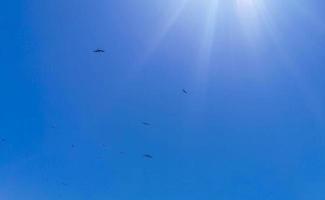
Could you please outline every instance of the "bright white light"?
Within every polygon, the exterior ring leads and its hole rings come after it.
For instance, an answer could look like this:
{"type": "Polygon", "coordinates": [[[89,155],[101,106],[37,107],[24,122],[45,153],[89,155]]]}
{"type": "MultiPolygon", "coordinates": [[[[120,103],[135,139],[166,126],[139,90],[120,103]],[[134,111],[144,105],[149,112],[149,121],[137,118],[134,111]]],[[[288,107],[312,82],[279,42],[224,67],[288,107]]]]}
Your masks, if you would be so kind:
{"type": "Polygon", "coordinates": [[[258,2],[255,1],[257,0],[236,0],[236,3],[237,11],[241,20],[246,22],[256,20],[258,13],[258,2]]]}
{"type": "Polygon", "coordinates": [[[255,5],[255,0],[237,0],[237,3],[238,9],[243,10],[250,10],[254,9],[254,8],[256,4],[255,5]]]}
{"type": "Polygon", "coordinates": [[[201,44],[198,48],[199,52],[198,51],[199,62],[203,65],[209,65],[210,58],[213,52],[214,42],[217,39],[219,31],[223,31],[230,27],[229,24],[231,25],[235,24],[237,37],[240,33],[249,43],[253,44],[257,43],[260,35],[263,35],[263,28],[272,29],[272,24],[264,3],[266,0],[230,0],[226,1],[216,0],[180,0],[178,1],[168,0],[169,3],[161,3],[162,8],[164,4],[169,5],[167,7],[164,21],[159,28],[146,55],[149,57],[158,47],[168,33],[178,26],[184,26],[191,27],[190,30],[197,30],[197,36],[202,40],[201,44]],[[199,19],[202,23],[196,23],[199,19]]]}

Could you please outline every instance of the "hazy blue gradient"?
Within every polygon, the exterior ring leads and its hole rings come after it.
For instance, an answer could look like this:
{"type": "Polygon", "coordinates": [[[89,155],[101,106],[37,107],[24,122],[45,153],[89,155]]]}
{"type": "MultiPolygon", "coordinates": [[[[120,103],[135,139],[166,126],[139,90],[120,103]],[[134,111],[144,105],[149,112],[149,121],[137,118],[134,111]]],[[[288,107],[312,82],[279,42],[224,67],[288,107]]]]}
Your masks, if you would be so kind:
{"type": "Polygon", "coordinates": [[[325,0],[233,0],[24,0],[12,0],[0,2],[0,92],[0,200],[181,200],[325,200],[325,0]],[[96,54],[92,52],[96,48],[106,49],[105,54],[96,54]],[[153,159],[144,158],[142,154],[151,154],[153,159]],[[142,121],[148,122],[152,126],[143,126],[142,121]],[[184,87],[190,94],[182,93],[184,87]]]}

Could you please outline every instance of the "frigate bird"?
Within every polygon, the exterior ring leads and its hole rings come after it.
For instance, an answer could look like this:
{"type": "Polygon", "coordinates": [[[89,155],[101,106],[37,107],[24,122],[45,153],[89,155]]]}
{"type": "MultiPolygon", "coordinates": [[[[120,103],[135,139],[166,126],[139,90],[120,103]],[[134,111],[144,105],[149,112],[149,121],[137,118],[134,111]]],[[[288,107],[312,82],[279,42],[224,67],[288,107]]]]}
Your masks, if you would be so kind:
{"type": "Polygon", "coordinates": [[[188,91],[184,89],[182,89],[182,91],[184,94],[188,94],[188,91]]]}
{"type": "Polygon", "coordinates": [[[64,182],[59,183],[63,186],[68,186],[68,183],[64,182]]]}
{"type": "Polygon", "coordinates": [[[97,53],[104,53],[105,51],[105,50],[97,48],[98,49],[96,49],[92,52],[97,53]]]}
{"type": "Polygon", "coordinates": [[[151,124],[147,122],[142,122],[143,125],[147,126],[151,126],[151,124]]]}
{"type": "Polygon", "coordinates": [[[152,159],[153,159],[153,156],[149,154],[145,154],[143,155],[145,158],[152,159]]]}

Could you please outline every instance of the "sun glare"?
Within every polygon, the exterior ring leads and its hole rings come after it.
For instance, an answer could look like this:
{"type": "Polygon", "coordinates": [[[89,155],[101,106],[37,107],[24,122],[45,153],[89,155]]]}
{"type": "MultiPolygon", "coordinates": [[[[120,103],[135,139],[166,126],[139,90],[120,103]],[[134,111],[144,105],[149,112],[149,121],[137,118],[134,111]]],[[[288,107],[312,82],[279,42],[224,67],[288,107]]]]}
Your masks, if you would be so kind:
{"type": "Polygon", "coordinates": [[[191,18],[202,21],[198,27],[192,27],[192,29],[200,30],[201,35],[196,35],[202,39],[199,55],[198,53],[200,62],[209,65],[209,58],[213,48],[213,44],[218,34],[218,31],[223,29],[223,25],[227,24],[227,20],[232,23],[237,21],[241,27],[243,36],[248,38],[249,42],[254,42],[259,32],[261,23],[266,17],[264,0],[233,0],[229,1],[213,0],[183,0],[171,3],[172,11],[167,16],[168,16],[161,25],[159,30],[154,38],[148,54],[146,55],[153,53],[169,32],[178,24],[189,26],[192,26],[196,23],[190,24],[191,18]]]}
{"type": "Polygon", "coordinates": [[[255,20],[257,20],[259,10],[258,6],[259,6],[257,1],[255,0],[236,0],[236,9],[239,16],[240,20],[246,22],[244,23],[249,23],[255,20]]]}
{"type": "Polygon", "coordinates": [[[254,8],[255,4],[255,0],[237,0],[237,5],[239,9],[246,10],[250,10],[254,8]]]}

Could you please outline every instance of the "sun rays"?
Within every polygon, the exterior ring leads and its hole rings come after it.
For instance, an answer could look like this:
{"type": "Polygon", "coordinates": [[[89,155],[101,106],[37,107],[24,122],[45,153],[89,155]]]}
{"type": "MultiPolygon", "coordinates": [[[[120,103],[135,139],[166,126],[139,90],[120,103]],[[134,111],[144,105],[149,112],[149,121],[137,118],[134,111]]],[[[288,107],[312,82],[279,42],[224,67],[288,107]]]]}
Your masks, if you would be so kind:
{"type": "MultiPolygon", "coordinates": [[[[199,37],[201,45],[197,47],[198,51],[197,58],[201,65],[209,65],[211,55],[219,25],[218,25],[221,20],[229,20],[218,13],[222,10],[223,14],[226,7],[228,14],[238,19],[238,23],[242,26],[243,35],[250,37],[254,36],[259,28],[259,24],[261,23],[261,17],[265,14],[260,12],[265,8],[264,6],[262,0],[234,0],[230,1],[210,0],[203,0],[199,1],[195,0],[182,0],[171,4],[173,7],[171,13],[170,11],[163,23],[152,38],[148,49],[145,54],[146,60],[153,54],[163,41],[168,34],[173,31],[173,29],[178,23],[182,23],[181,18],[184,19],[184,14],[187,18],[200,19],[200,25],[194,29],[200,30],[201,35],[197,35],[194,37],[199,37]],[[196,16],[186,14],[187,10],[196,10],[196,16]]],[[[188,26],[192,26],[191,24],[187,24],[188,26]]]]}
{"type": "Polygon", "coordinates": [[[217,22],[217,14],[220,4],[219,6],[219,1],[215,0],[217,1],[210,1],[208,7],[204,24],[205,24],[201,45],[199,56],[199,61],[201,65],[205,66],[209,65],[211,53],[211,50],[213,45],[217,22]]]}
{"type": "MultiPolygon", "coordinates": [[[[185,39],[192,45],[197,45],[196,50],[196,57],[198,65],[202,71],[211,64],[211,58],[215,52],[217,44],[216,41],[225,40],[232,40],[233,34],[239,47],[243,43],[247,51],[256,52],[258,47],[271,41],[279,50],[284,49],[283,44],[283,34],[278,26],[279,20],[275,14],[280,12],[285,13],[280,4],[282,2],[276,2],[269,0],[229,0],[225,1],[221,0],[182,0],[176,1],[168,0],[163,3],[158,4],[165,13],[157,22],[157,30],[152,30],[152,37],[148,39],[148,47],[144,52],[143,58],[141,62],[143,64],[155,54],[156,50],[160,48],[161,44],[167,41],[169,34],[177,32],[177,34],[186,37],[190,34],[190,37],[185,39]],[[189,30],[195,30],[189,34],[183,29],[177,29],[180,27],[190,27],[189,30]],[[231,33],[232,35],[225,35],[222,31],[231,33]]],[[[174,39],[171,45],[177,47],[179,41],[174,39]]],[[[289,9],[296,9],[295,6],[289,9]]]]}
{"type": "MultiPolygon", "coordinates": [[[[272,74],[268,72],[283,70],[292,73],[293,79],[300,83],[300,88],[310,109],[319,120],[325,116],[323,109],[317,93],[313,92],[312,88],[298,67],[302,62],[294,57],[293,50],[289,38],[302,33],[292,31],[292,22],[299,24],[302,20],[318,27],[320,31],[325,31],[325,27],[321,20],[320,14],[311,9],[307,0],[296,2],[292,0],[286,2],[267,0],[166,0],[165,4],[160,2],[161,10],[167,9],[166,14],[157,20],[157,29],[152,30],[152,36],[149,40],[149,44],[141,63],[141,67],[137,67],[138,71],[151,58],[155,59],[155,52],[163,45],[166,52],[157,56],[162,60],[168,56],[189,60],[182,66],[174,65],[183,69],[174,69],[175,73],[179,71],[188,73],[191,80],[192,87],[201,93],[199,102],[204,102],[214,75],[220,69],[229,72],[230,79],[234,77],[241,78],[241,74],[245,74],[258,84],[269,84],[272,74]],[[180,44],[185,43],[196,47],[190,50],[196,53],[181,52],[180,44]],[[182,41],[177,40],[183,35],[187,38],[182,41]],[[187,34],[189,30],[194,30],[192,34],[187,34]],[[183,27],[192,27],[187,29],[183,27]]],[[[232,84],[224,87],[234,87],[232,84]]]]}

